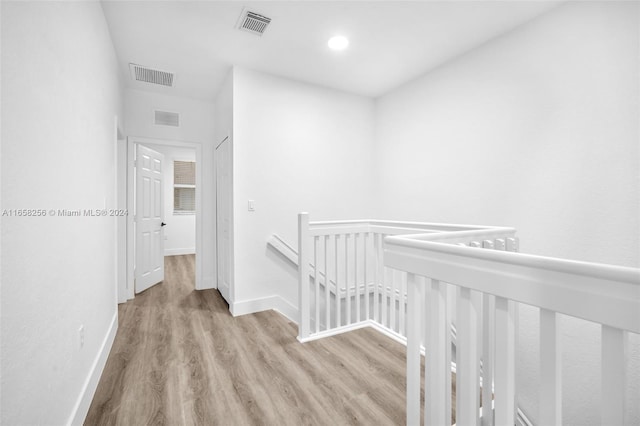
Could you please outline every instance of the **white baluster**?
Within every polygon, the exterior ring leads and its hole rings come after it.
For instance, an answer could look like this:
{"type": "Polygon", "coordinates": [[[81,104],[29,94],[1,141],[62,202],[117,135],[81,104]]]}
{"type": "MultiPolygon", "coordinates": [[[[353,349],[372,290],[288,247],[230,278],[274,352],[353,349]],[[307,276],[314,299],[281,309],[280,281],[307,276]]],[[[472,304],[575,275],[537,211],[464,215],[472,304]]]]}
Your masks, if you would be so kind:
{"type": "Polygon", "coordinates": [[[365,314],[365,320],[370,320],[369,293],[369,289],[367,277],[368,262],[367,261],[367,246],[369,239],[369,233],[363,233],[363,266],[364,272],[363,270],[364,280],[364,292],[365,314]]]}
{"type": "Polygon", "coordinates": [[[390,310],[389,314],[390,316],[390,327],[393,331],[398,332],[398,329],[396,327],[397,322],[396,317],[396,299],[397,295],[396,290],[396,284],[398,281],[398,276],[399,272],[397,270],[393,269],[391,273],[391,301],[389,306],[390,310]]]}
{"type": "Polygon", "coordinates": [[[505,239],[501,239],[499,238],[495,240],[495,247],[493,247],[497,250],[504,251],[506,250],[506,243],[505,239]]]}
{"type": "Polygon", "coordinates": [[[406,328],[405,311],[406,307],[405,303],[406,287],[407,274],[403,272],[400,272],[399,277],[400,278],[399,283],[399,317],[398,330],[401,335],[406,335],[406,328]]]}
{"type": "Polygon", "coordinates": [[[300,213],[298,216],[298,247],[299,255],[298,278],[299,287],[298,291],[299,321],[299,339],[304,339],[309,337],[310,331],[310,315],[309,272],[309,215],[306,213],[300,213]]]}
{"type": "Polygon", "coordinates": [[[319,303],[320,299],[320,285],[318,277],[318,271],[319,267],[318,262],[318,249],[319,237],[315,236],[313,240],[313,248],[314,252],[313,256],[314,262],[314,274],[315,296],[315,331],[317,334],[320,330],[320,307],[319,303]]]}
{"type": "Polygon", "coordinates": [[[379,316],[380,310],[379,285],[381,278],[381,273],[383,264],[382,262],[381,245],[381,241],[380,234],[374,233],[374,249],[375,263],[374,286],[374,303],[373,307],[374,311],[373,313],[374,317],[373,319],[381,324],[383,323],[379,316]]]}
{"type": "Polygon", "coordinates": [[[513,426],[515,417],[515,408],[514,404],[515,394],[515,324],[514,302],[501,297],[495,297],[495,361],[494,386],[495,426],[513,426]]]}
{"type": "Polygon", "coordinates": [[[388,313],[390,309],[389,294],[387,288],[390,281],[391,272],[389,268],[383,266],[383,283],[382,294],[383,298],[382,303],[382,324],[388,328],[390,328],[390,319],[388,313]]]}
{"type": "Polygon", "coordinates": [[[349,259],[349,246],[348,242],[349,238],[349,234],[345,234],[345,257],[344,255],[345,263],[345,279],[346,295],[345,299],[346,307],[346,319],[345,323],[348,325],[352,323],[351,316],[351,304],[350,285],[348,272],[349,268],[348,269],[349,259]]]}
{"type": "Polygon", "coordinates": [[[457,359],[456,392],[456,423],[460,425],[469,425],[474,426],[478,424],[479,384],[478,347],[476,334],[477,326],[477,313],[472,300],[472,291],[467,288],[460,288],[458,296],[457,313],[457,340],[456,353],[457,359]]]}
{"type": "Polygon", "coordinates": [[[602,325],[602,368],[601,372],[602,376],[602,414],[601,425],[623,425],[624,421],[626,397],[626,379],[627,351],[627,339],[626,332],[622,330],[602,325]]]}
{"type": "MultiPolygon", "coordinates": [[[[451,343],[447,337],[450,333],[450,326],[447,321],[447,290],[446,285],[441,283],[437,280],[431,280],[425,288],[425,309],[426,313],[424,345],[425,351],[425,425],[441,426],[451,424],[450,400],[451,396],[450,392],[446,392],[447,376],[451,377],[451,367],[450,360],[447,356],[446,346],[451,343]],[[446,403],[449,397],[449,404],[446,403]]],[[[411,324],[407,323],[409,333],[411,324]]],[[[409,296],[407,303],[412,303],[409,296]]]]}
{"type": "MultiPolygon", "coordinates": [[[[476,296],[473,300],[478,310],[479,316],[483,320],[478,322],[478,336],[482,336],[479,342],[479,354],[482,354],[481,361],[487,353],[485,349],[486,343],[485,345],[486,339],[485,338],[486,334],[493,335],[493,330],[487,330],[487,314],[484,309],[485,307],[484,301],[491,296],[485,295],[479,292],[476,292],[476,296]]],[[[483,249],[494,250],[495,246],[494,240],[484,239],[481,244],[483,249]]],[[[482,387],[482,394],[484,397],[486,387],[482,387]]],[[[492,376],[489,380],[489,383],[492,383],[492,376]]],[[[483,369],[483,378],[486,377],[483,369]]],[[[483,418],[486,411],[483,409],[483,418]]],[[[490,417],[494,417],[491,411],[490,417]]],[[[484,419],[482,423],[484,424],[484,419]]]]}
{"type": "Polygon", "coordinates": [[[555,312],[540,308],[540,390],[539,413],[539,423],[543,425],[558,426],[562,424],[562,414],[561,391],[562,387],[561,372],[561,360],[562,356],[560,340],[559,317],[555,312]]]}
{"type": "MultiPolygon", "coordinates": [[[[514,331],[514,341],[513,345],[514,349],[514,362],[515,360],[515,348],[519,347],[519,335],[520,337],[519,328],[519,308],[520,304],[516,302],[513,302],[514,331]]],[[[518,388],[516,387],[514,381],[513,407],[514,405],[514,424],[517,420],[518,394],[518,388]]],[[[515,371],[515,364],[514,366],[514,373],[515,371]]]]}
{"type": "Polygon", "coordinates": [[[447,298],[446,315],[445,346],[445,356],[446,366],[448,373],[445,377],[445,387],[444,391],[445,395],[445,411],[448,415],[445,425],[451,425],[452,403],[452,398],[453,394],[452,389],[452,335],[451,331],[453,322],[453,309],[449,309],[455,304],[456,298],[456,288],[446,283],[440,283],[444,290],[447,298]]]}
{"type": "Polygon", "coordinates": [[[478,366],[480,365],[482,353],[483,353],[483,324],[482,320],[483,316],[483,304],[482,293],[477,291],[471,291],[471,299],[477,316],[476,327],[477,354],[478,358],[477,362],[478,366]]]}
{"type": "Polygon", "coordinates": [[[481,422],[482,426],[493,426],[494,417],[492,408],[493,392],[494,358],[495,340],[494,341],[495,325],[495,297],[489,294],[483,294],[483,317],[482,374],[483,378],[482,387],[482,418],[481,422]]]}
{"type": "Polygon", "coordinates": [[[358,268],[359,264],[358,251],[358,240],[359,234],[355,232],[354,237],[354,271],[355,293],[355,297],[356,323],[361,322],[360,307],[361,302],[360,297],[360,287],[358,281],[358,268]]]}
{"type": "Polygon", "coordinates": [[[421,298],[421,286],[419,286],[414,274],[408,274],[409,299],[408,302],[409,328],[407,331],[407,391],[406,399],[407,411],[407,425],[420,425],[420,392],[421,382],[420,359],[420,334],[421,314],[420,310],[421,298]]]}
{"type": "Polygon", "coordinates": [[[329,237],[327,234],[324,238],[324,266],[325,298],[325,316],[326,324],[325,329],[328,330],[331,328],[330,315],[330,307],[331,281],[328,274],[328,253],[329,237]]]}
{"type": "Polygon", "coordinates": [[[341,327],[341,304],[340,302],[341,298],[341,294],[339,280],[339,234],[334,235],[334,242],[335,264],[335,270],[336,300],[336,327],[341,327]]]}

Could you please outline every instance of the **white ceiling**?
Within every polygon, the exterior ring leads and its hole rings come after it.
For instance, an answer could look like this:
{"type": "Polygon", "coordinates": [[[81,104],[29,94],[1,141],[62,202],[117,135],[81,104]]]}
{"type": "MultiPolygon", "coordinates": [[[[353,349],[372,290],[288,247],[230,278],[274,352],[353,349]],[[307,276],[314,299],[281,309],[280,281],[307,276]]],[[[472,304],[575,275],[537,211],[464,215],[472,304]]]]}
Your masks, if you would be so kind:
{"type": "Polygon", "coordinates": [[[104,0],[103,8],[128,87],[181,96],[212,100],[233,64],[277,75],[372,97],[376,97],[479,45],[516,27],[556,6],[562,2],[532,1],[355,1],[112,1],[104,0]],[[130,77],[128,66],[130,62],[176,73],[175,88],[167,88],[134,81],[130,77]],[[235,29],[243,7],[271,18],[271,23],[262,37],[235,29]],[[346,51],[335,52],[328,49],[327,40],[336,33],[349,37],[350,45],[346,51]]]}

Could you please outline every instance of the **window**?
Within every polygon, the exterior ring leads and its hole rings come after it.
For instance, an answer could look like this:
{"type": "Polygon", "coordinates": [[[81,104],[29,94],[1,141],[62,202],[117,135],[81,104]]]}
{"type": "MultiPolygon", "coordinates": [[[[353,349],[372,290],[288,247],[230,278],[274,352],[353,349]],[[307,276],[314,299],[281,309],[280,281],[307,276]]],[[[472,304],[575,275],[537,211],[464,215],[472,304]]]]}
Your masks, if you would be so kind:
{"type": "Polygon", "coordinates": [[[183,161],[174,161],[174,214],[195,214],[195,162],[183,161]]]}

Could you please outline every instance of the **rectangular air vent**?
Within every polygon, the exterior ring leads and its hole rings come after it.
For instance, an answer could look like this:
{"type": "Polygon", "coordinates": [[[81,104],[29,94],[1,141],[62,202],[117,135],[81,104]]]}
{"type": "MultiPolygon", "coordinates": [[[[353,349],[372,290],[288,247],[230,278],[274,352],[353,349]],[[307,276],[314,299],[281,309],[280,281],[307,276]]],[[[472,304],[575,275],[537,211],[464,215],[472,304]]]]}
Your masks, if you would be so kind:
{"type": "Polygon", "coordinates": [[[174,87],[174,73],[154,69],[131,63],[130,66],[131,75],[134,80],[154,84],[170,87],[174,87]]]}
{"type": "Polygon", "coordinates": [[[271,19],[262,15],[244,9],[238,24],[238,28],[261,36],[265,31],[268,25],[271,21],[271,19]]]}
{"type": "Polygon", "coordinates": [[[169,126],[178,127],[180,126],[180,122],[179,113],[163,111],[155,110],[154,113],[155,113],[154,122],[157,125],[169,126]]]}

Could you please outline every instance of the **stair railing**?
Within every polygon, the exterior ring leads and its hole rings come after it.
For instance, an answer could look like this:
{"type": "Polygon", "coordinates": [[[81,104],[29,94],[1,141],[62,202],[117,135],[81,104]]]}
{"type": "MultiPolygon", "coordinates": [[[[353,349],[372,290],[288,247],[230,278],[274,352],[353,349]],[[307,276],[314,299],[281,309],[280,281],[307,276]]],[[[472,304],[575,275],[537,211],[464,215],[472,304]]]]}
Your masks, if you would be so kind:
{"type": "MultiPolygon", "coordinates": [[[[298,339],[303,342],[348,331],[365,326],[372,326],[403,342],[406,332],[407,274],[384,266],[383,259],[383,241],[385,237],[412,234],[427,235],[434,240],[479,246],[483,245],[502,250],[517,250],[518,244],[514,228],[431,223],[365,220],[310,222],[308,213],[300,213],[298,217],[298,251],[296,260],[298,264],[299,316],[298,339]]],[[[293,252],[282,246],[281,251],[293,261],[293,252]]],[[[282,241],[275,238],[269,242],[275,247],[281,246],[282,241]]]]}
{"type": "Polygon", "coordinates": [[[452,292],[456,300],[456,424],[513,425],[516,419],[515,375],[516,305],[520,302],[540,309],[540,378],[539,425],[562,425],[561,369],[562,349],[558,316],[562,314],[601,324],[602,339],[601,353],[602,371],[602,425],[624,425],[626,394],[626,352],[628,333],[640,333],[640,270],[493,250],[485,250],[433,240],[431,235],[387,237],[384,242],[384,265],[407,274],[408,295],[407,330],[407,425],[421,425],[420,388],[420,368],[421,342],[425,343],[425,425],[449,425],[451,418],[450,346],[447,342],[450,299],[452,292]],[[479,409],[479,392],[485,405],[492,401],[494,409],[479,409]],[[473,302],[480,297],[480,305],[473,302]]]}

